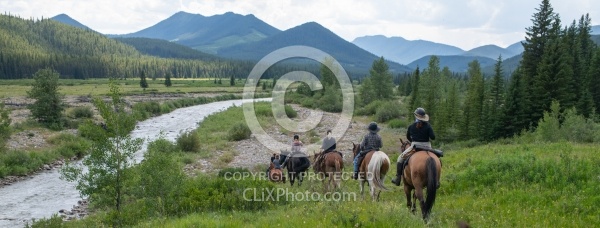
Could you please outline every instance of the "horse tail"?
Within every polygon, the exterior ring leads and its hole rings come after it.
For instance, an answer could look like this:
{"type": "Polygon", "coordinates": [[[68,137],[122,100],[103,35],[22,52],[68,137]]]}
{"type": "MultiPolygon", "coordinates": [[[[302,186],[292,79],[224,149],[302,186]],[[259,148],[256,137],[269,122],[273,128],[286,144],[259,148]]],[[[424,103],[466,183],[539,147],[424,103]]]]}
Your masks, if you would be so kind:
{"type": "Polygon", "coordinates": [[[388,188],[384,186],[384,183],[383,178],[387,172],[383,173],[381,171],[383,164],[387,161],[389,167],[389,159],[386,154],[380,151],[378,151],[372,154],[370,165],[369,163],[368,168],[368,173],[372,174],[373,176],[373,181],[372,181],[375,187],[384,190],[389,190],[388,188]]]}
{"type": "Polygon", "coordinates": [[[424,208],[425,206],[425,213],[424,217],[428,216],[435,202],[436,197],[437,185],[437,169],[435,160],[431,157],[429,157],[426,161],[427,183],[427,196],[426,198],[424,208]]]}

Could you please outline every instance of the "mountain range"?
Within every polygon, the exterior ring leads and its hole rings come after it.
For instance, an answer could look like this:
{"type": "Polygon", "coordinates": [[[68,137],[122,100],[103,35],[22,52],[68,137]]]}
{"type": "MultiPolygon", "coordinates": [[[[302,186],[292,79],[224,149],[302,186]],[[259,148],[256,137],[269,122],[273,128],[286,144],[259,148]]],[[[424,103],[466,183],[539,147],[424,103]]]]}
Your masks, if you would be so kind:
{"type": "Polygon", "coordinates": [[[63,23],[69,25],[79,28],[91,30],[90,28],[82,24],[76,20],[65,14],[60,14],[50,18],[50,19],[63,23]]]}
{"type": "MultiPolygon", "coordinates": [[[[224,58],[250,60],[256,61],[278,48],[294,45],[305,45],[317,48],[330,54],[338,60],[347,70],[360,75],[367,74],[372,62],[379,56],[386,58],[392,72],[397,73],[411,71],[417,66],[424,67],[432,54],[440,57],[440,67],[448,66],[453,72],[466,72],[467,64],[474,60],[478,60],[483,69],[492,66],[500,55],[505,60],[517,57],[523,50],[521,43],[517,42],[505,48],[490,44],[466,50],[450,45],[423,40],[407,40],[401,37],[386,37],[381,35],[358,37],[350,43],[316,22],[310,22],[282,31],[270,25],[251,14],[247,15],[242,15],[230,12],[221,15],[207,16],[183,12],[179,12],[154,25],[136,32],[119,35],[106,35],[115,38],[147,38],[164,40],[186,46],[202,52],[211,54],[224,58]]],[[[58,21],[78,27],[88,28],[66,15],[62,14],[52,18],[58,21]]],[[[592,34],[600,34],[600,26],[592,26],[592,34]]],[[[142,53],[151,54],[138,49],[143,46],[138,39],[136,48],[142,53]]],[[[207,59],[211,55],[202,54],[207,59]]],[[[595,35],[592,39],[599,39],[595,35]]],[[[157,40],[151,41],[156,44],[157,40]]]]}

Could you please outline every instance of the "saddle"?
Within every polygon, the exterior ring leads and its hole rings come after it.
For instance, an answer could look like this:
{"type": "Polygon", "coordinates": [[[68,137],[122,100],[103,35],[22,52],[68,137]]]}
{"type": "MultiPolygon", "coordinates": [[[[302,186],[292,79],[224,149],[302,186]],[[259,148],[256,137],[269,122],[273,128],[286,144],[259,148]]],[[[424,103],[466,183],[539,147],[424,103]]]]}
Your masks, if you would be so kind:
{"type": "Polygon", "coordinates": [[[413,150],[416,151],[428,151],[433,153],[439,158],[443,157],[443,151],[440,150],[427,147],[421,147],[417,145],[415,145],[414,147],[413,145],[413,150]]]}
{"type": "Polygon", "coordinates": [[[344,157],[342,153],[336,150],[332,150],[334,151],[321,152],[323,153],[319,154],[315,162],[315,166],[321,166],[323,165],[323,161],[325,161],[326,157],[331,153],[338,153],[342,158],[344,157]]]}
{"type": "MultiPolygon", "coordinates": [[[[408,163],[408,162],[412,156],[413,155],[417,152],[420,151],[426,151],[434,153],[438,158],[444,157],[443,156],[443,151],[437,149],[433,149],[428,147],[422,147],[415,145],[414,147],[413,145],[413,150],[409,152],[408,151],[408,155],[404,161],[402,165],[402,170],[404,170],[404,169],[408,163]]],[[[441,163],[441,160],[440,161],[441,163]]]]}

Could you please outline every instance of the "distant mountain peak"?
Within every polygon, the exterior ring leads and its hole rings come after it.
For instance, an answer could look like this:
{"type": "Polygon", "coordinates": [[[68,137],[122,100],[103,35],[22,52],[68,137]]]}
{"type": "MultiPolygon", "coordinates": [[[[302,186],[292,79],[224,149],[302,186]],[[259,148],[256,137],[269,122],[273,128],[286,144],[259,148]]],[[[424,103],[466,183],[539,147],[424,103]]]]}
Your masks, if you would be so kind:
{"type": "Polygon", "coordinates": [[[70,25],[74,27],[91,30],[90,28],[82,24],[76,20],[70,17],[69,15],[62,13],[63,14],[59,14],[49,19],[51,19],[60,22],[64,24],[70,25]]]}
{"type": "Polygon", "coordinates": [[[207,16],[180,11],[166,19],[152,26],[134,33],[120,35],[120,37],[139,37],[159,39],[173,41],[186,46],[209,53],[215,53],[221,48],[248,42],[253,42],[280,32],[278,29],[273,27],[252,15],[243,15],[232,12],[226,12],[222,14],[207,16]]]}

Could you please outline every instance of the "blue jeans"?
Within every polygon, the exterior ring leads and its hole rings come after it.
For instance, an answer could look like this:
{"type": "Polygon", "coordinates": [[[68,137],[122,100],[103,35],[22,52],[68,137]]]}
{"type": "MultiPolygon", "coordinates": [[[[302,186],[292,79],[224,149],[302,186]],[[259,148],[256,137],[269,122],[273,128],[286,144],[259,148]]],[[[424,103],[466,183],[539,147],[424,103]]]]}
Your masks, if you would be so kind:
{"type": "Polygon", "coordinates": [[[359,165],[358,162],[358,161],[362,155],[361,154],[357,155],[354,159],[353,163],[354,167],[354,172],[358,172],[359,168],[360,163],[359,165]]]}

